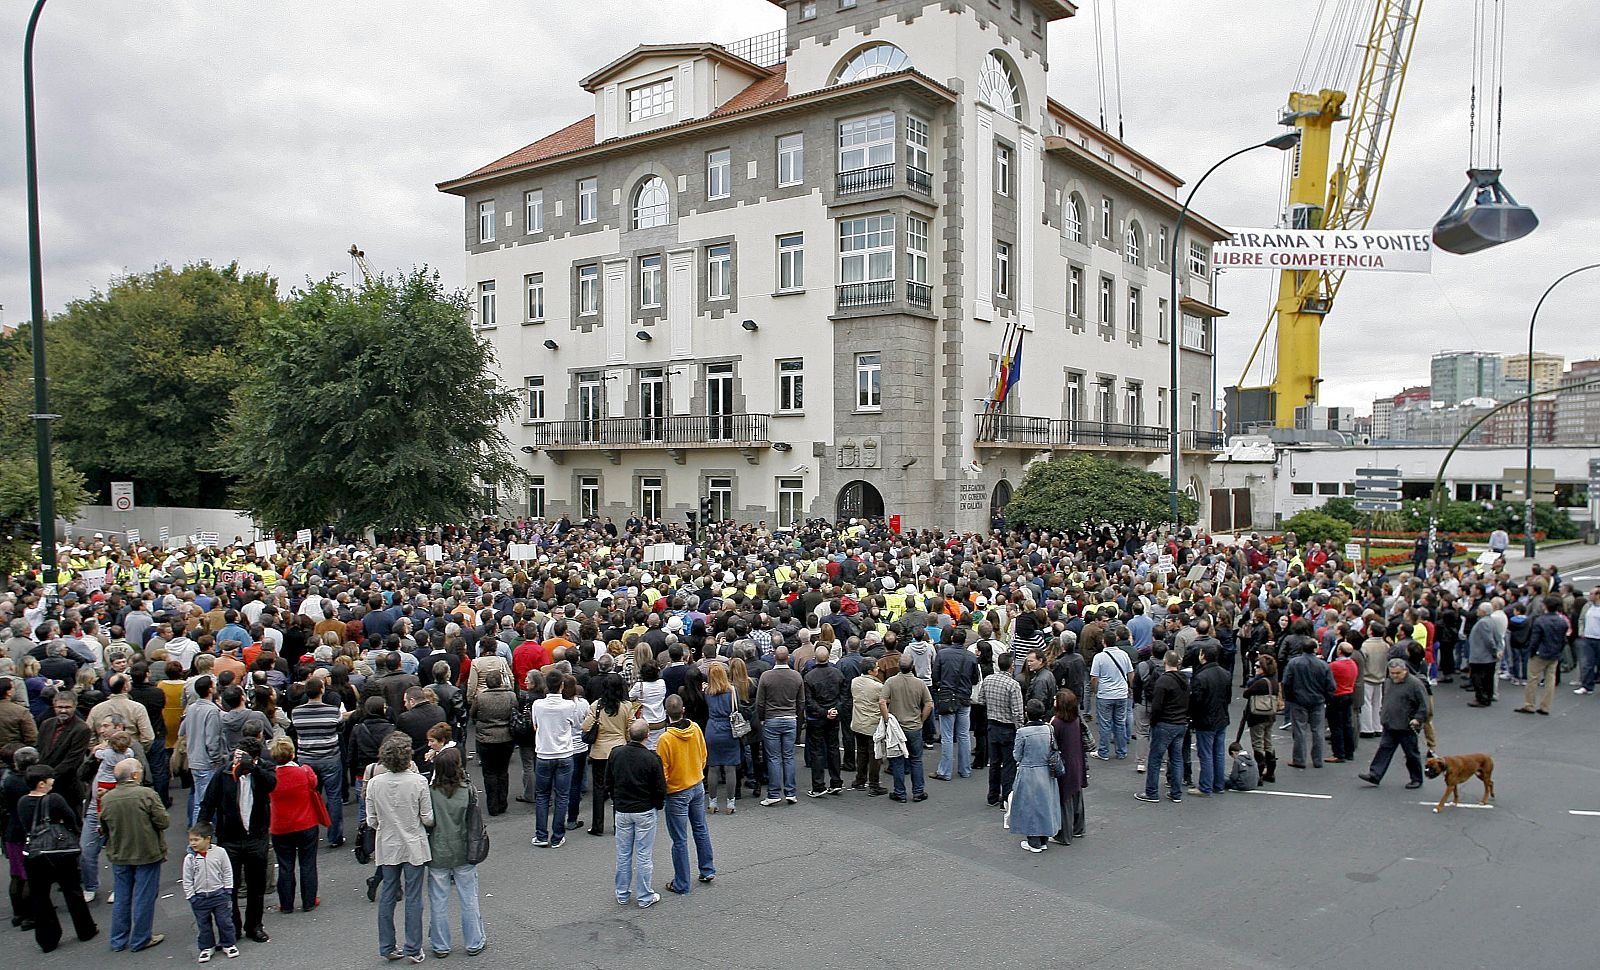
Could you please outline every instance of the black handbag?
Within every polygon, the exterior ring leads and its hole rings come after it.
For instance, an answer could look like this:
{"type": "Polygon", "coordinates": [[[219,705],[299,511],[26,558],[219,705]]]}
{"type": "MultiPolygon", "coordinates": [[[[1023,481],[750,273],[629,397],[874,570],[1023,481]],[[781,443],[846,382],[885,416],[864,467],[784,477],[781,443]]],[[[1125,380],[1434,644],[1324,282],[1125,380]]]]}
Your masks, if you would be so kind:
{"type": "Polygon", "coordinates": [[[1055,744],[1054,737],[1052,733],[1050,752],[1047,757],[1047,765],[1053,778],[1061,779],[1066,777],[1067,771],[1062,754],[1055,744]]]}
{"type": "Polygon", "coordinates": [[[43,858],[57,856],[76,855],[80,852],[79,837],[67,826],[50,818],[46,799],[40,798],[36,807],[34,823],[28,832],[24,846],[24,855],[28,858],[43,858]]]}
{"type": "Polygon", "coordinates": [[[356,836],[354,851],[358,863],[365,865],[371,864],[375,853],[376,831],[363,819],[359,824],[356,836]]]}
{"type": "Polygon", "coordinates": [[[466,859],[469,864],[476,865],[487,859],[490,849],[490,840],[484,816],[474,790],[469,783],[468,788],[469,795],[465,823],[467,840],[466,859]]]}

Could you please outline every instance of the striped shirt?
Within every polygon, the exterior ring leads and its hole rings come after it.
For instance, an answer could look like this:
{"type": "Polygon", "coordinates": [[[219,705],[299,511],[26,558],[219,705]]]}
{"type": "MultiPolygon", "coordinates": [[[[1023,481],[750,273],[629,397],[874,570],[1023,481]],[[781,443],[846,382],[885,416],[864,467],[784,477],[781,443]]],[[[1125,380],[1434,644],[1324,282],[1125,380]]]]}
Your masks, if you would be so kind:
{"type": "Polygon", "coordinates": [[[290,712],[290,720],[296,734],[298,754],[302,761],[320,761],[333,759],[338,756],[339,750],[338,730],[340,721],[340,708],[320,701],[301,703],[290,712]]]}

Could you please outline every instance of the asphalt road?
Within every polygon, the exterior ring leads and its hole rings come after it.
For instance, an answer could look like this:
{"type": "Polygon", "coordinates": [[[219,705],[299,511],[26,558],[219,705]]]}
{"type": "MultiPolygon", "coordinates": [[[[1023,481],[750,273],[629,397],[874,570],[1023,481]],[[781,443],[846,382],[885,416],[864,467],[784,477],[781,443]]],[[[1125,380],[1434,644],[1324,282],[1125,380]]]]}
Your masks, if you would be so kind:
{"type": "MultiPolygon", "coordinates": [[[[1436,719],[1442,753],[1489,752],[1497,761],[1495,806],[1430,812],[1443,782],[1407,793],[1398,761],[1378,790],[1356,780],[1374,746],[1365,740],[1356,764],[1299,771],[1282,768],[1278,794],[1240,794],[1147,806],[1130,797],[1143,783],[1128,762],[1091,762],[1087,838],[1039,855],[1025,854],[985,802],[982,778],[930,783],[931,800],[906,806],[853,793],[766,810],[744,799],[737,815],[711,818],[719,879],[647,910],[617,907],[611,893],[614,840],[575,833],[560,850],[533,850],[528,805],[492,823],[494,857],[480,869],[491,947],[478,957],[452,956],[449,962],[490,967],[701,968],[873,968],[909,964],[956,967],[1266,967],[1593,968],[1597,961],[1592,933],[1595,842],[1600,832],[1600,811],[1600,698],[1577,698],[1561,687],[1553,718],[1514,714],[1515,697],[1488,710],[1466,709],[1467,692],[1441,685],[1436,719]]],[[[309,914],[267,915],[271,944],[249,944],[234,967],[314,968],[378,965],[374,908],[364,897],[361,869],[345,848],[322,855],[322,907],[309,914]]],[[[169,897],[160,900],[155,928],[169,939],[151,952],[115,955],[114,964],[135,969],[192,962],[192,924],[169,863],[169,897]]],[[[41,956],[26,933],[0,933],[0,958],[7,967],[91,967],[106,959],[105,937],[41,956]]],[[[664,828],[656,846],[657,887],[671,875],[664,828]]],[[[109,928],[110,906],[94,904],[103,931],[109,928]]],[[[1471,780],[1462,795],[1475,803],[1481,789],[1471,780]]]]}

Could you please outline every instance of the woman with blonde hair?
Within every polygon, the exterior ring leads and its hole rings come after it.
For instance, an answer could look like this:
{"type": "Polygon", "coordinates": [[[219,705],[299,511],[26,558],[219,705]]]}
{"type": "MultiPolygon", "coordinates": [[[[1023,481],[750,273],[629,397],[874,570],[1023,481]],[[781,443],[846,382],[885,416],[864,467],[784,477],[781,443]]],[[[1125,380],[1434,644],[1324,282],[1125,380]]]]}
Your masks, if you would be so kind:
{"type": "Polygon", "coordinates": [[[743,759],[743,741],[733,734],[732,717],[740,708],[740,698],[722,664],[712,664],[709,669],[703,695],[707,711],[705,730],[708,799],[711,813],[719,814],[718,793],[725,785],[727,789],[727,812],[734,815],[743,759]]]}

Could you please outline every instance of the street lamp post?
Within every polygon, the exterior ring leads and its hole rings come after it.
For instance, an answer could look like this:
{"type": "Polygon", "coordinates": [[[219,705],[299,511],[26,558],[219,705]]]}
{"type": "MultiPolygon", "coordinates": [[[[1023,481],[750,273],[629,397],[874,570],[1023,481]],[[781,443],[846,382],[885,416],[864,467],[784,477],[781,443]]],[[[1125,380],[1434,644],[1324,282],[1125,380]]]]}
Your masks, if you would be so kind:
{"type": "Polygon", "coordinates": [[[25,157],[31,299],[31,340],[33,361],[34,413],[36,435],[40,546],[43,582],[48,602],[53,602],[57,572],[54,520],[50,422],[54,416],[48,413],[48,389],[45,358],[45,312],[43,295],[33,73],[33,50],[36,28],[46,0],[37,0],[26,28],[23,63],[25,110],[25,157]]]}
{"type": "Polygon", "coordinates": [[[1600,269],[1600,263],[1583,266],[1568,272],[1557,279],[1546,289],[1536,304],[1529,323],[1527,361],[1527,411],[1525,453],[1524,535],[1524,557],[1531,559],[1536,555],[1535,524],[1535,499],[1533,485],[1534,396],[1535,392],[1534,353],[1535,326],[1540,308],[1556,287],[1570,277],[1589,270],[1600,269]]]}
{"type": "Polygon", "coordinates": [[[1180,250],[1181,234],[1195,194],[1208,177],[1225,163],[1239,156],[1263,147],[1287,150],[1299,143],[1300,133],[1296,130],[1237,151],[1218,161],[1191,187],[1177,219],[1168,256],[1171,287],[1169,306],[1170,389],[1169,394],[1169,439],[1170,453],[1169,508],[1172,532],[1176,533],[1180,527],[1179,500],[1180,450],[1181,434],[1179,428],[1179,369],[1182,313],[1179,306],[1180,250]]]}

